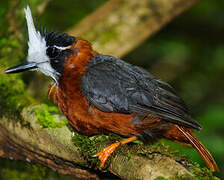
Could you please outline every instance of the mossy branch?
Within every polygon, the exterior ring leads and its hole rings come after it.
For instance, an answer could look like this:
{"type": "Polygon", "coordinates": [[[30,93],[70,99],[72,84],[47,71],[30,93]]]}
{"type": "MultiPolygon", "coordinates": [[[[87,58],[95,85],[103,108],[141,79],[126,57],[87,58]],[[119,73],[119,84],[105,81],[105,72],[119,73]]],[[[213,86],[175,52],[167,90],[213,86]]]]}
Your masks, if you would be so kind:
{"type": "MultiPolygon", "coordinates": [[[[51,109],[39,105],[26,107],[21,111],[21,118],[19,122],[17,122],[13,119],[3,115],[0,121],[0,156],[10,158],[24,160],[30,162],[39,162],[63,174],[71,174],[83,178],[97,178],[96,172],[88,170],[90,168],[97,169],[99,163],[97,158],[92,156],[103,147],[112,142],[117,137],[99,136],[91,137],[91,138],[77,134],[73,134],[72,130],[68,126],[59,124],[61,127],[54,126],[46,128],[46,124],[40,122],[44,119],[38,119],[38,114],[43,111],[51,117],[45,117],[50,126],[52,126],[55,122],[56,126],[59,122],[64,122],[64,118],[57,114],[49,115],[52,113],[51,109]]],[[[124,179],[155,179],[159,177],[172,178],[176,177],[187,178],[193,178],[193,173],[191,173],[190,168],[195,167],[184,158],[176,156],[175,153],[169,152],[168,148],[162,144],[157,144],[149,146],[139,144],[122,146],[114,153],[107,165],[107,171],[108,171],[124,179]]],[[[201,170],[199,167],[199,171],[205,176],[211,177],[212,176],[208,170],[201,170]]]]}

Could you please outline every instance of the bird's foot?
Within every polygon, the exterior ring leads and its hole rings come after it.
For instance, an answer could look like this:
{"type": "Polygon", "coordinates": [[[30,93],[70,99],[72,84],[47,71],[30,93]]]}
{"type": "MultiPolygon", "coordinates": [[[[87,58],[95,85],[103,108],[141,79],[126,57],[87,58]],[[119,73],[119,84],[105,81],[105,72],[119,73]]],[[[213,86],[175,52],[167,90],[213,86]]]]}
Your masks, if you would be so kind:
{"type": "Polygon", "coordinates": [[[108,159],[108,158],[115,150],[120,144],[120,142],[115,142],[117,143],[114,143],[104,148],[104,149],[97,153],[97,155],[99,159],[101,162],[99,168],[102,169],[103,169],[107,159],[108,159]]]}

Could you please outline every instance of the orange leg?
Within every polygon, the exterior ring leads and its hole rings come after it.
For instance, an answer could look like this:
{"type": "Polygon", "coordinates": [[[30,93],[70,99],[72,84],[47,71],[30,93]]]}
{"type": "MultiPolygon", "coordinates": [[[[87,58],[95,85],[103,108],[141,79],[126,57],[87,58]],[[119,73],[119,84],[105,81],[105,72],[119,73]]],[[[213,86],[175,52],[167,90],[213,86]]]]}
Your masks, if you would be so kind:
{"type": "Polygon", "coordinates": [[[114,143],[104,148],[104,149],[97,153],[97,155],[99,159],[101,162],[99,168],[102,168],[100,169],[104,168],[104,166],[106,162],[106,161],[108,158],[115,150],[119,145],[123,145],[134,141],[138,139],[137,138],[136,136],[132,136],[132,137],[125,139],[119,142],[114,143]]]}

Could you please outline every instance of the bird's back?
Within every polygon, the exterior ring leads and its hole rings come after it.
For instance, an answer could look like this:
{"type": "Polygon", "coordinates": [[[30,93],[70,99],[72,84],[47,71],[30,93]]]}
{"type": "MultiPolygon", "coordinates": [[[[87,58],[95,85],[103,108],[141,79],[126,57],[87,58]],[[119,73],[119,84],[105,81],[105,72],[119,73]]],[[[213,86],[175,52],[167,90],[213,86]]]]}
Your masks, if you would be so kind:
{"type": "Polygon", "coordinates": [[[171,86],[157,79],[149,73],[140,67],[134,66],[119,59],[111,56],[101,55],[100,54],[93,57],[89,63],[87,70],[82,77],[82,92],[89,103],[93,105],[100,110],[104,112],[110,112],[124,114],[135,114],[138,116],[150,116],[157,117],[165,121],[197,129],[201,128],[197,122],[190,118],[188,111],[184,102],[177,94],[171,86]]]}

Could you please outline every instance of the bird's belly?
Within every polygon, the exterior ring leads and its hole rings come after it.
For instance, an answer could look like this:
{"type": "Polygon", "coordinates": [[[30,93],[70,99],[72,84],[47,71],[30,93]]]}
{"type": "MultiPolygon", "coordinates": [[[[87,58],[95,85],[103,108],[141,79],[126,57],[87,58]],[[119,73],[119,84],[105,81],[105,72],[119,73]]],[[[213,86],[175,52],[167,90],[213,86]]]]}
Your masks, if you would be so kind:
{"type": "Polygon", "coordinates": [[[89,105],[88,109],[82,107],[76,110],[71,110],[71,111],[67,117],[69,121],[69,122],[75,130],[83,134],[88,135],[105,134],[114,133],[122,136],[126,136],[127,137],[132,136],[138,133],[138,129],[135,126],[131,121],[135,115],[129,115],[114,113],[108,113],[102,112],[95,108],[89,105]]]}
{"type": "Polygon", "coordinates": [[[142,135],[149,132],[160,131],[167,130],[167,127],[163,128],[160,119],[151,117],[151,116],[141,118],[141,116],[136,116],[136,114],[129,114],[111,113],[103,112],[93,106],[89,104],[85,97],[84,97],[80,91],[75,91],[74,89],[69,91],[65,91],[57,87],[53,92],[56,96],[55,101],[61,111],[67,118],[69,123],[74,129],[76,131],[89,136],[99,134],[105,134],[114,133],[122,136],[129,137],[135,135],[142,135]],[[136,121],[132,120],[138,120],[136,121]]]}
{"type": "Polygon", "coordinates": [[[123,136],[129,137],[139,133],[139,131],[136,127],[131,121],[136,115],[132,114],[128,114],[110,113],[103,112],[88,104],[87,100],[82,96],[81,92],[77,92],[72,94],[72,96],[67,93],[61,91],[61,90],[57,89],[56,94],[56,102],[58,106],[61,111],[67,118],[69,123],[74,129],[76,131],[89,136],[99,134],[105,134],[114,133],[123,136]]]}

